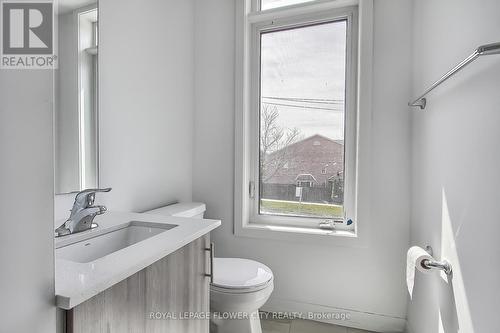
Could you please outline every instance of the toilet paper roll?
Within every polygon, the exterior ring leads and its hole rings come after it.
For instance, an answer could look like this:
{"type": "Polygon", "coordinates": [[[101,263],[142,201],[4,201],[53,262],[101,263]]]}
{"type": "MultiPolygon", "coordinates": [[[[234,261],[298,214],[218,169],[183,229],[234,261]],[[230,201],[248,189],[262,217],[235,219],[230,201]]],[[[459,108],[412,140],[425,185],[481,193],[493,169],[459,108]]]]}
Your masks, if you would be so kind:
{"type": "Polygon", "coordinates": [[[431,272],[431,270],[427,269],[422,266],[422,262],[425,260],[433,260],[433,257],[425,250],[417,246],[413,246],[408,250],[407,255],[407,264],[406,279],[408,290],[411,298],[412,296],[414,286],[415,272],[415,267],[419,271],[427,274],[431,272]]]}

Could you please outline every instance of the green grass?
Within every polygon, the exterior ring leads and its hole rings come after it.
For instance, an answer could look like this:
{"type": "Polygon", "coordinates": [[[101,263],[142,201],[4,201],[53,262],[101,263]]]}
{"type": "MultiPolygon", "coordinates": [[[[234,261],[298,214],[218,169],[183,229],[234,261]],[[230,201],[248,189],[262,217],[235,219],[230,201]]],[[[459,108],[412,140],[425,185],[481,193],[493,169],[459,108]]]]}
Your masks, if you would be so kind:
{"type": "Polygon", "coordinates": [[[265,199],[261,199],[260,208],[261,206],[261,211],[272,214],[296,215],[301,216],[328,217],[336,217],[343,216],[343,210],[342,206],[330,204],[308,203],[302,203],[290,201],[286,201],[265,199]]]}

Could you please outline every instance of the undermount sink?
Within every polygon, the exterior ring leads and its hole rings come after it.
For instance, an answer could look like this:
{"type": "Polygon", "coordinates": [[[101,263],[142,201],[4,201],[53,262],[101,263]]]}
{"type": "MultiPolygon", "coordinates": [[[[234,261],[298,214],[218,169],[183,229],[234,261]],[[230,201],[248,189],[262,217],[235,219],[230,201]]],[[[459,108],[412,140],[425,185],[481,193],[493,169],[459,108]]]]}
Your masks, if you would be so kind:
{"type": "Polygon", "coordinates": [[[175,227],[177,227],[177,225],[136,221],[131,221],[113,228],[100,230],[88,234],[88,238],[82,239],[80,238],[71,243],[58,246],[56,249],[56,258],[81,263],[86,263],[91,262],[132,245],[148,239],[175,227]]]}

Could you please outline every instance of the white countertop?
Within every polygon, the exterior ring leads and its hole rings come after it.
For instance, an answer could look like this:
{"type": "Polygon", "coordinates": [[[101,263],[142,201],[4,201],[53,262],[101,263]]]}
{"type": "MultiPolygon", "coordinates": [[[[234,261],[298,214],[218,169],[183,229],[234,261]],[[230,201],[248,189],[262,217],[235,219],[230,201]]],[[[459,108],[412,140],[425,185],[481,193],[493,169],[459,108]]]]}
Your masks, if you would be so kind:
{"type": "Polygon", "coordinates": [[[95,222],[99,224],[99,228],[72,235],[56,238],[55,244],[57,248],[69,242],[73,242],[83,236],[132,221],[139,221],[179,225],[174,228],[143,241],[130,246],[89,263],[79,263],[62,259],[56,257],[56,263],[55,286],[57,306],[64,309],[70,309],[134,274],[216,228],[222,223],[218,220],[197,219],[134,213],[108,212],[95,218],[95,222]]]}

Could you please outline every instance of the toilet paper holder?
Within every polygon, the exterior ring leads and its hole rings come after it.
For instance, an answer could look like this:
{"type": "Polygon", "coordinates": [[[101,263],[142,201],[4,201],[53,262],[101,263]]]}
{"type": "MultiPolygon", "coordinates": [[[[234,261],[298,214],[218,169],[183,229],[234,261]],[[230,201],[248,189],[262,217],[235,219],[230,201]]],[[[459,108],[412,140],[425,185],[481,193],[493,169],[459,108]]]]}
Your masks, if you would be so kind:
{"type": "MultiPolygon", "coordinates": [[[[430,270],[435,269],[444,271],[446,275],[450,276],[452,273],[452,267],[450,263],[449,262],[445,260],[441,261],[433,260],[426,260],[428,259],[421,261],[421,265],[424,269],[428,269],[430,270]]],[[[425,249],[432,257],[433,255],[433,251],[432,247],[428,245],[425,249]]]]}

